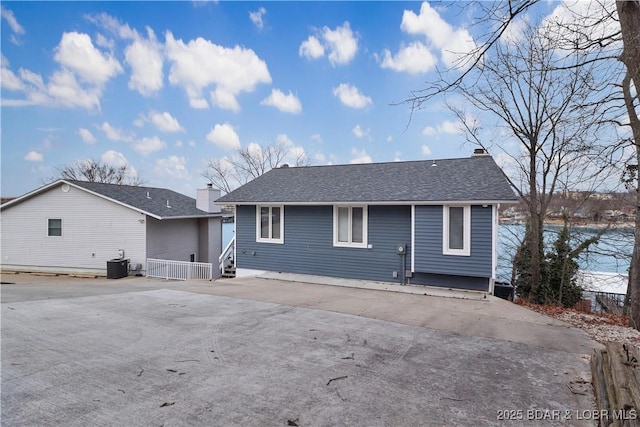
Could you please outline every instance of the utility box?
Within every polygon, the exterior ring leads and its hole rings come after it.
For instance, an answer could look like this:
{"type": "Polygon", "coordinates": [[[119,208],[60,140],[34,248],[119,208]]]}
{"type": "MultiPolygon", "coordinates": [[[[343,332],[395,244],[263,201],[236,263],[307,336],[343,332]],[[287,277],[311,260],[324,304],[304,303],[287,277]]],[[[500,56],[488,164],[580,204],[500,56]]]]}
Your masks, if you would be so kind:
{"type": "Polygon", "coordinates": [[[507,282],[499,281],[494,282],[494,296],[507,300],[512,301],[514,300],[514,287],[511,283],[507,282]]]}
{"type": "Polygon", "coordinates": [[[107,279],[117,279],[127,277],[128,273],[128,269],[129,259],[114,259],[107,261],[107,279]]]}

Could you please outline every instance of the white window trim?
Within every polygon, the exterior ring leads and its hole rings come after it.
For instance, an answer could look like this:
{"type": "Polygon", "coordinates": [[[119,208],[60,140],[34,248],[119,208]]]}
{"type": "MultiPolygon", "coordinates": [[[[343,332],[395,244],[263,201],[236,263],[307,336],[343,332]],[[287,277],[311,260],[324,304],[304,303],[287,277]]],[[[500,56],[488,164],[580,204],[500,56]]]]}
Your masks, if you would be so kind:
{"type": "Polygon", "coordinates": [[[368,205],[333,205],[333,246],[336,247],[363,248],[368,248],[368,205]],[[363,208],[363,243],[355,243],[351,242],[351,237],[352,229],[351,225],[352,217],[352,208],[363,208]],[[348,228],[349,238],[349,242],[342,242],[338,241],[338,208],[349,208],[349,224],[348,228]]]}
{"type": "Polygon", "coordinates": [[[443,205],[443,253],[445,255],[466,256],[470,256],[471,248],[471,205],[443,205]],[[451,249],[449,246],[449,208],[463,208],[463,249],[451,249]]]}
{"type": "Polygon", "coordinates": [[[271,243],[284,244],[284,205],[256,205],[256,242],[265,243],[271,243]],[[261,238],[261,208],[269,208],[269,233],[271,236],[272,230],[272,226],[271,219],[272,217],[271,212],[272,208],[280,208],[280,239],[266,238],[261,238]]]}
{"type": "Polygon", "coordinates": [[[55,238],[60,238],[64,236],[64,222],[62,218],[47,218],[46,227],[46,237],[55,238]],[[50,235],[49,232],[50,231],[49,222],[51,220],[60,220],[60,223],[61,235],[59,236],[50,235]]]}

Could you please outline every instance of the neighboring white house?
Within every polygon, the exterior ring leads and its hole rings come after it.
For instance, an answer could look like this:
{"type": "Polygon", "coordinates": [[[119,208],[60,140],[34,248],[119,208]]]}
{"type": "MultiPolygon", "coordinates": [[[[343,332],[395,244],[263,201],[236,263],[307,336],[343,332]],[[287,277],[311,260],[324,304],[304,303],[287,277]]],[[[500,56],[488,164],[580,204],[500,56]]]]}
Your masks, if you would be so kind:
{"type": "Polygon", "coordinates": [[[210,187],[198,190],[197,200],[168,189],[137,186],[118,185],[67,180],[58,180],[8,202],[0,206],[0,238],[1,242],[0,265],[3,270],[105,274],[108,260],[121,257],[129,259],[130,270],[145,273],[147,258],[217,263],[222,247],[222,212],[213,202],[220,196],[220,191],[210,187]]]}

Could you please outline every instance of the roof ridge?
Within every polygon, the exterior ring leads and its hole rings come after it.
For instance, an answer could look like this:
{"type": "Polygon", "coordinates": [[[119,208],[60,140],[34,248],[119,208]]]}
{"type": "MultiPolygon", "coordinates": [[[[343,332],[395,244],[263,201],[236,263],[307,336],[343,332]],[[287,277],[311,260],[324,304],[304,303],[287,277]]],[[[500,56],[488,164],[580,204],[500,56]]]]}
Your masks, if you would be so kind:
{"type": "Polygon", "coordinates": [[[483,156],[473,156],[457,158],[440,158],[417,160],[388,161],[382,162],[356,163],[342,163],[338,164],[316,165],[277,167],[270,170],[303,169],[333,167],[355,167],[362,166],[383,165],[392,164],[425,163],[452,161],[467,160],[482,158],[488,158],[493,159],[493,157],[489,155],[483,156]]]}

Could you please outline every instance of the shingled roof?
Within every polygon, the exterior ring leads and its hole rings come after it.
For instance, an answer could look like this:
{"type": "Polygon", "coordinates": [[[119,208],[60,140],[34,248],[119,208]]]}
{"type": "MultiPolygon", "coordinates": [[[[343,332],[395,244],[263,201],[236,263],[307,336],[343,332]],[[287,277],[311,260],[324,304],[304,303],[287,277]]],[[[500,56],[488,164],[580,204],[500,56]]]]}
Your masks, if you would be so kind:
{"type": "Polygon", "coordinates": [[[66,184],[86,191],[146,214],[157,219],[173,219],[177,218],[218,216],[221,214],[211,214],[196,208],[196,199],[192,198],[171,190],[162,188],[137,186],[120,185],[71,180],[59,180],[54,182],[15,199],[3,205],[3,209],[41,193],[53,187],[66,184]]]}
{"type": "Polygon", "coordinates": [[[463,201],[504,202],[515,202],[517,199],[503,172],[489,155],[483,155],[466,158],[420,161],[301,167],[283,167],[274,169],[220,198],[215,202],[223,204],[288,203],[331,203],[354,202],[367,203],[410,202],[459,202],[463,201]]]}

